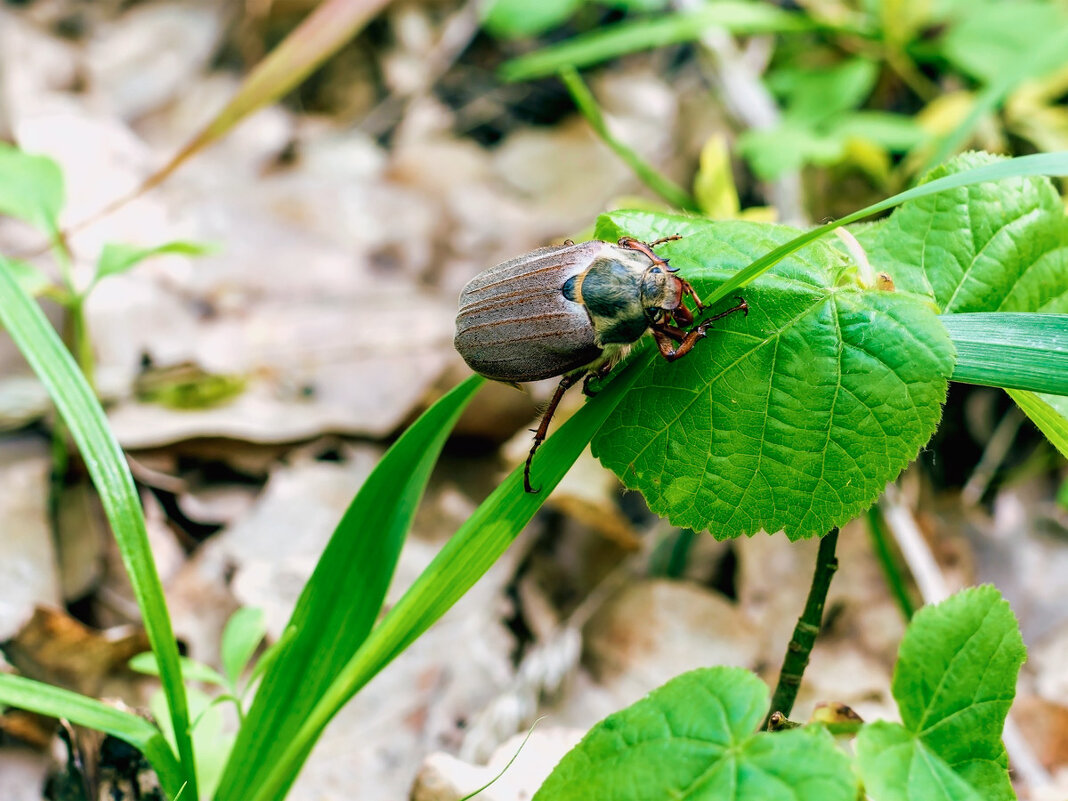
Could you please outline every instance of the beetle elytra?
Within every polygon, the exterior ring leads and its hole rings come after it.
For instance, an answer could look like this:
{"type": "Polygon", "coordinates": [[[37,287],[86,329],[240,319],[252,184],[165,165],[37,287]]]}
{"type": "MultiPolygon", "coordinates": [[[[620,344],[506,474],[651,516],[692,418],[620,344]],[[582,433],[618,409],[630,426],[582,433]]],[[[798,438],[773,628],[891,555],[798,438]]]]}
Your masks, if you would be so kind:
{"type": "Polygon", "coordinates": [[[662,356],[670,362],[685,356],[706,333],[712,322],[738,310],[747,313],[748,307],[741,297],[737,305],[694,326],[694,314],[683,303],[689,295],[700,314],[705,308],[692,286],[652,250],[656,245],[681,238],[673,235],[647,244],[625,236],[615,244],[598,240],[541,248],[479,273],[461,290],[454,345],[471,369],[487,378],[512,383],[533,381],[556,376],[563,376],[536,430],[523,475],[526,492],[537,492],[530,484],[530,469],[535,452],[546,437],[552,417],[566,390],[584,377],[583,392],[591,395],[590,379],[604,377],[646,331],[651,331],[662,356]]]}

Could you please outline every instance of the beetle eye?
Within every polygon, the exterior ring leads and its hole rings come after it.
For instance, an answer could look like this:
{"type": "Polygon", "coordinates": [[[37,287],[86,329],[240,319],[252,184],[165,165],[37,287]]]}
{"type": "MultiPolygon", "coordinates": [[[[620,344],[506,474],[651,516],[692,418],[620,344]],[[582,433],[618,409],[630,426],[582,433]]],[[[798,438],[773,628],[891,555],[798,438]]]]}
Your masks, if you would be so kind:
{"type": "Polygon", "coordinates": [[[651,271],[654,274],[660,274],[661,272],[660,268],[658,267],[653,267],[651,271]]]}

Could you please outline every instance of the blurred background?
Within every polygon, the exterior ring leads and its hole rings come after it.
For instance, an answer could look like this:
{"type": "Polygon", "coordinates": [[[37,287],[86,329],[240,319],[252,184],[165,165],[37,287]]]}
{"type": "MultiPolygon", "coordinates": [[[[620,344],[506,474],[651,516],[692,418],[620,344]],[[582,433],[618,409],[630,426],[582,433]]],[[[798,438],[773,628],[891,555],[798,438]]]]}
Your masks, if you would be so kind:
{"type": "MultiPolygon", "coordinates": [[[[316,2],[309,0],[8,0],[0,3],[0,139],[57,160],[66,182],[63,222],[75,280],[88,281],[104,245],[173,246],[93,286],[84,308],[97,388],[138,483],[177,633],[190,657],[217,664],[221,626],[238,606],[264,609],[269,639],[278,636],[332,529],[364,477],[406,424],[469,372],[451,346],[458,291],[476,272],[539,246],[589,234],[598,213],[618,207],[680,208],[707,215],[807,225],[842,215],[908,187],[933,166],[967,147],[1012,155],[1068,149],[1068,62],[1060,45],[1068,25],[1064,2],[945,0],[802,0],[782,3],[619,0],[316,2]],[[194,139],[240,89],[243,79],[316,9],[363,8],[365,23],[292,90],[279,78],[261,90],[261,108],[212,141],[194,139]],[[185,147],[186,158],[164,177],[159,173],[185,147]]],[[[586,454],[502,561],[442,621],[375,680],[330,726],[289,797],[296,799],[449,799],[436,790],[492,778],[537,715],[550,716],[492,798],[522,798],[588,726],[690,666],[738,664],[773,677],[806,593],[816,546],[763,535],[730,542],[671,528],[586,454]]],[[[934,559],[919,565],[895,552],[906,576],[925,571],[950,589],[993,580],[1017,613],[1030,653],[1014,707],[1016,778],[1022,798],[1068,798],[1068,471],[1063,460],[1000,391],[953,385],[940,430],[886,502],[934,559]]],[[[53,480],[49,398],[6,335],[0,341],[0,666],[82,691],[145,706],[153,687],[124,667],[145,646],[136,606],[100,507],[83,474],[53,480]]],[[[797,709],[803,720],[818,699],[847,702],[864,717],[894,716],[888,680],[905,620],[881,571],[864,521],[843,530],[826,634],[818,642],[797,709]]],[[[497,384],[482,390],[449,441],[402,557],[390,598],[396,598],[503,475],[523,459],[551,381],[520,390],[497,384]]],[[[9,709],[0,719],[0,796],[40,799],[55,725],[9,709]]],[[[59,274],[33,230],[0,217],[0,252],[59,274]]],[[[71,324],[45,294],[44,306],[60,330],[71,324]]],[[[582,404],[576,391],[556,419],[582,404]]]]}

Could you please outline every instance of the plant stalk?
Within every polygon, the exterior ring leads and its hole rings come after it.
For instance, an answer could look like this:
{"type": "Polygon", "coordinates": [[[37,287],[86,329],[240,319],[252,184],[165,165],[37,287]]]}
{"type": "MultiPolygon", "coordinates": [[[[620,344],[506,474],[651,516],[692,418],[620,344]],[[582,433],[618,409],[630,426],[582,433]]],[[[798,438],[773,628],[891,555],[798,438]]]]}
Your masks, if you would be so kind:
{"type": "Polygon", "coordinates": [[[835,553],[839,532],[838,528],[834,528],[821,539],[814,572],[804,610],[798,621],[787,649],[769,711],[762,728],[766,729],[773,713],[779,712],[786,717],[790,715],[814,644],[821,627],[825,603],[830,584],[838,565],[835,553]]]}

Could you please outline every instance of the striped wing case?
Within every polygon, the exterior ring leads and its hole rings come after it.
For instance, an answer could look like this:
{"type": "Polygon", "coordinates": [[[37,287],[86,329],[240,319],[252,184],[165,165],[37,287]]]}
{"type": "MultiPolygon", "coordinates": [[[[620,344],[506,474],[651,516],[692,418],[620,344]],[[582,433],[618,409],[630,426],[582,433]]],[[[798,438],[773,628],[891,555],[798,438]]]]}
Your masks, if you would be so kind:
{"type": "Polygon", "coordinates": [[[585,271],[605,246],[604,242],[593,241],[577,244],[542,248],[484,271],[469,282],[460,295],[454,345],[473,371],[492,379],[510,382],[527,382],[557,376],[582,367],[597,359],[602,350],[595,344],[595,333],[585,306],[565,298],[562,289],[568,279],[585,271]]]}

